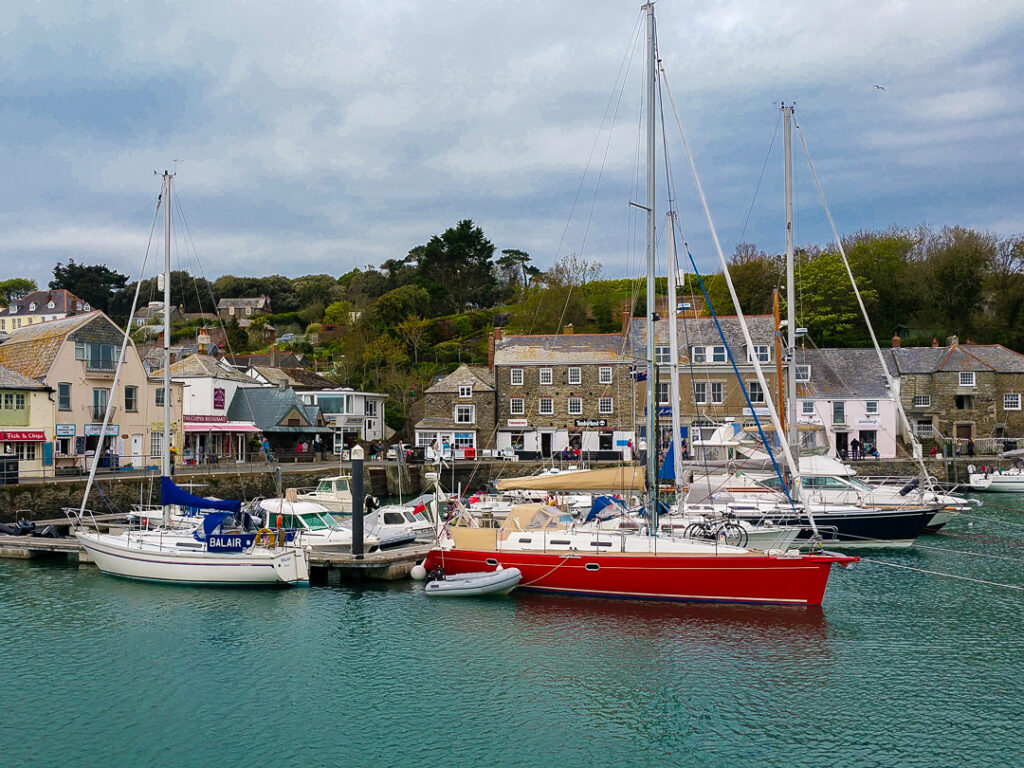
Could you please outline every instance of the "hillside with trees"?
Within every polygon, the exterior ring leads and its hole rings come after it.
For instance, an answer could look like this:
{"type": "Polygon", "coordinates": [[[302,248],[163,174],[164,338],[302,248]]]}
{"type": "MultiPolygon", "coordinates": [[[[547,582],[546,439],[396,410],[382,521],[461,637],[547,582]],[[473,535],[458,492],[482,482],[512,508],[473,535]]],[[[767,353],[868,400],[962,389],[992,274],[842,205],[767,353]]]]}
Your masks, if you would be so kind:
{"type": "MultiPolygon", "coordinates": [[[[601,265],[570,253],[542,271],[527,252],[512,247],[498,251],[479,226],[467,219],[409,250],[407,255],[336,276],[326,274],[254,277],[223,275],[210,282],[181,271],[172,273],[172,294],[184,313],[213,313],[219,298],[269,296],[274,314],[255,317],[247,332],[232,320],[225,326],[231,353],[264,349],[262,329],[267,323],[276,328],[279,345],[306,354],[323,373],[341,384],[389,394],[388,424],[401,429],[413,403],[436,376],[464,362],[480,364],[486,362],[488,333],[497,323],[512,333],[555,333],[571,324],[577,333],[620,331],[622,307],[644,314],[644,280],[603,279],[601,265]]],[[[851,266],[882,344],[899,332],[904,344],[924,344],[953,333],[980,343],[999,343],[1024,352],[1024,236],[1005,238],[961,227],[923,228],[854,233],[843,241],[851,266]]],[[[797,252],[797,316],[817,346],[867,346],[870,342],[841,259],[834,246],[807,245],[797,252]]],[[[103,265],[83,265],[72,260],[55,266],[50,288],[67,288],[125,325],[135,289],[129,278],[103,265]]],[[[784,284],[784,259],[742,242],[731,256],[730,272],[745,313],[770,313],[773,288],[784,284]]],[[[712,307],[720,314],[735,313],[721,273],[703,276],[712,307]]],[[[171,339],[190,339],[210,318],[177,321],[171,339]]],[[[143,282],[140,304],[161,299],[155,278],[143,282]]],[[[690,294],[702,306],[700,286],[691,274],[680,301],[690,294]]],[[[12,295],[30,286],[8,280],[1,286],[12,295]]],[[[666,281],[660,278],[655,293],[665,294],[666,281]]]]}

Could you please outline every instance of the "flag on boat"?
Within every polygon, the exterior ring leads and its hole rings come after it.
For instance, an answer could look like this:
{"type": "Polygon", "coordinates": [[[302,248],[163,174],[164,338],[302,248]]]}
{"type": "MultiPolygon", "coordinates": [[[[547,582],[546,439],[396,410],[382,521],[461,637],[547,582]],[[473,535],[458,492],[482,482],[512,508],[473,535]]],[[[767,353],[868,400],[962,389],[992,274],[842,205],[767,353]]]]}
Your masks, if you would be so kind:
{"type": "Polygon", "coordinates": [[[414,507],[414,513],[421,513],[425,512],[426,508],[425,503],[421,501],[419,504],[414,507]]]}

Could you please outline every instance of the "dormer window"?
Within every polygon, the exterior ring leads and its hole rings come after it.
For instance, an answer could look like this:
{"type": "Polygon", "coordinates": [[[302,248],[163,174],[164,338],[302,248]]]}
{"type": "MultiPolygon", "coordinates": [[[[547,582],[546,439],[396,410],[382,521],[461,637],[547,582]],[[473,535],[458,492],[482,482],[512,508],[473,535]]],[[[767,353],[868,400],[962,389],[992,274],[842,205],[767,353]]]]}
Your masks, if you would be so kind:
{"type": "Polygon", "coordinates": [[[459,385],[459,398],[472,398],[472,384],[469,385],[459,385]]]}
{"type": "Polygon", "coordinates": [[[809,382],[811,379],[811,369],[809,365],[797,365],[795,372],[795,380],[798,382],[809,382]]]}
{"type": "Polygon", "coordinates": [[[29,310],[30,312],[34,312],[36,310],[37,306],[35,302],[31,302],[29,306],[29,310]]]}
{"type": "Polygon", "coordinates": [[[16,304],[12,304],[9,306],[9,310],[10,314],[16,314],[18,310],[18,308],[16,304]]]}
{"type": "Polygon", "coordinates": [[[55,304],[53,301],[49,301],[47,305],[47,308],[53,310],[51,309],[55,309],[55,304]]]}

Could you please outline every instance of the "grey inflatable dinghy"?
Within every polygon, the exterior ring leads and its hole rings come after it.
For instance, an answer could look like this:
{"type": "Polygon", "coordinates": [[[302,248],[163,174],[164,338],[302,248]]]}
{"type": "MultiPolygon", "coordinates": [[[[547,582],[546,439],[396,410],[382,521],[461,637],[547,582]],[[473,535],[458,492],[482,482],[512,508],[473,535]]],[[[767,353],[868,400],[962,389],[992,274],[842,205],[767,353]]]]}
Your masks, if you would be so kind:
{"type": "Polygon", "coordinates": [[[427,595],[440,596],[472,596],[505,595],[512,591],[522,579],[522,573],[517,567],[487,572],[478,572],[453,575],[446,575],[443,579],[431,581],[425,585],[425,591],[427,595]]]}

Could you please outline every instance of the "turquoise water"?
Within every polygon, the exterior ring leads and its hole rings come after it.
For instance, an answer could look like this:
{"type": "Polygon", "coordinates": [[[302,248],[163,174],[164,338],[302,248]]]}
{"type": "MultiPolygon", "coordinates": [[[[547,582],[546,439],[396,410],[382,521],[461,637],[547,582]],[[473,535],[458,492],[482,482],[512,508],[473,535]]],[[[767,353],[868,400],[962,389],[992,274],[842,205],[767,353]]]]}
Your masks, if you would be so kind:
{"type": "MultiPolygon", "coordinates": [[[[181,588],[126,582],[55,561],[0,561],[0,645],[3,649],[4,724],[0,731],[0,764],[7,766],[284,766],[383,765],[446,766],[824,765],[979,766],[1024,765],[1024,592],[867,563],[833,573],[823,609],[658,604],[521,595],[489,600],[428,600],[413,583],[268,591],[181,588]]],[[[867,555],[874,560],[1024,586],[1024,513],[987,506],[972,521],[956,520],[947,536],[925,536],[920,549],[867,555]]]]}

